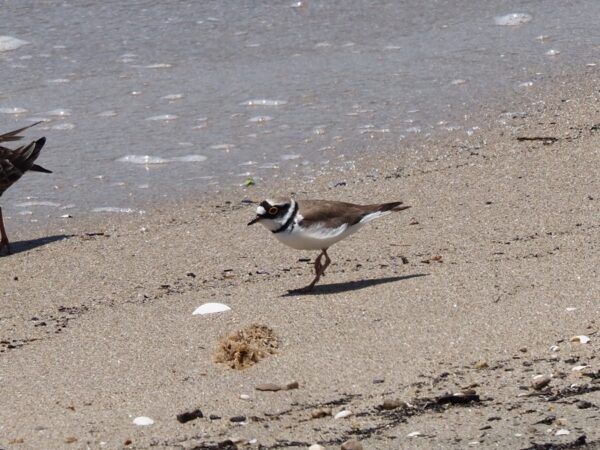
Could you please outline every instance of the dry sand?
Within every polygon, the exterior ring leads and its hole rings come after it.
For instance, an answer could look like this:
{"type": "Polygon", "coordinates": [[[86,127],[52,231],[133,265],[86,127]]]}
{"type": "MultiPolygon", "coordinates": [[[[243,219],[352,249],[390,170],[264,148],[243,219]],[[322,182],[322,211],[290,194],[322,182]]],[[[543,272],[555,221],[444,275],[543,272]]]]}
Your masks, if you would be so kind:
{"type": "Polygon", "coordinates": [[[600,220],[600,122],[597,71],[591,67],[579,83],[563,79],[522,99],[503,100],[478,114],[489,126],[468,138],[429,139],[426,145],[378,155],[309,183],[294,178],[155,208],[143,216],[73,219],[64,226],[54,223],[16,230],[7,222],[15,254],[0,258],[0,449],[160,448],[177,449],[306,448],[314,442],[335,450],[347,439],[358,439],[365,449],[439,448],[600,448],[599,276],[600,220]],[[310,295],[288,295],[288,290],[306,285],[312,278],[311,263],[299,259],[317,255],[282,247],[263,227],[245,227],[256,207],[241,201],[292,192],[301,197],[367,202],[403,200],[414,208],[376,221],[329,250],[333,261],[325,278],[310,295]],[[253,324],[266,325],[280,339],[276,353],[241,371],[212,361],[221,337],[253,324]],[[228,304],[232,310],[204,317],[191,315],[195,308],[208,301],[228,304]],[[283,385],[296,380],[299,388],[271,392],[254,389],[264,383],[283,385]],[[311,417],[332,411],[350,410],[349,418],[311,417]],[[153,418],[154,425],[136,426],[132,422],[138,415],[153,418]],[[588,344],[569,341],[576,334],[591,337],[588,344]],[[539,390],[531,387],[536,375],[551,377],[539,380],[539,390]]]}

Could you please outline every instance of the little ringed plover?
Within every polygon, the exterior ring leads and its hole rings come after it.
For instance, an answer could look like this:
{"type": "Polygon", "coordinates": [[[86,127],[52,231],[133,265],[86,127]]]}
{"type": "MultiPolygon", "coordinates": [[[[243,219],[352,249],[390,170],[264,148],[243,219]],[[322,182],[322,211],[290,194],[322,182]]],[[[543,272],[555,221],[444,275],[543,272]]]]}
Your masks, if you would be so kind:
{"type": "Polygon", "coordinates": [[[393,212],[405,210],[411,207],[398,202],[364,205],[360,205],[336,201],[320,200],[268,199],[261,202],[257,208],[256,217],[250,221],[248,226],[258,222],[268,229],[282,243],[297,250],[318,250],[322,251],[314,262],[315,278],[305,289],[310,291],[323,275],[331,261],[327,253],[330,246],[354,233],[369,221],[393,212]]]}

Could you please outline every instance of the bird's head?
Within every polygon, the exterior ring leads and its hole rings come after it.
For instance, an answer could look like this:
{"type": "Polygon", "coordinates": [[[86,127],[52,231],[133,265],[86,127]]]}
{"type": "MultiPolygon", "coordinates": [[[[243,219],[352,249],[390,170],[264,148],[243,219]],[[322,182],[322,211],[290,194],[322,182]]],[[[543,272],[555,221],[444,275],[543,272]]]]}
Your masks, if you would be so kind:
{"type": "Polygon", "coordinates": [[[259,222],[264,226],[271,231],[277,230],[285,224],[294,214],[296,202],[292,199],[284,199],[272,200],[268,199],[261,202],[257,208],[256,213],[256,217],[249,222],[248,225],[252,225],[259,222]]]}

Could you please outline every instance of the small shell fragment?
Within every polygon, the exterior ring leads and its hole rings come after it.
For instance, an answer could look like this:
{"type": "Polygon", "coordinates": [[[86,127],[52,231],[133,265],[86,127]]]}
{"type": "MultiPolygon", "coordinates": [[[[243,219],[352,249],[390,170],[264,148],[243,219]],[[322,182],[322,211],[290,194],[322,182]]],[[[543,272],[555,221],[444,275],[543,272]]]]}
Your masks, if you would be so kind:
{"type": "Polygon", "coordinates": [[[334,419],[340,419],[348,417],[352,415],[353,413],[349,410],[343,410],[335,414],[334,419]]]}
{"type": "Polygon", "coordinates": [[[580,342],[581,344],[585,344],[589,342],[590,340],[590,338],[588,336],[584,335],[575,335],[577,336],[573,336],[570,340],[572,342],[580,342]]]}
{"type": "Polygon", "coordinates": [[[195,311],[194,309],[193,315],[203,315],[221,312],[227,311],[232,309],[230,307],[224,304],[218,303],[206,303],[198,307],[195,311]]]}
{"type": "Polygon", "coordinates": [[[140,426],[146,426],[154,424],[154,420],[149,417],[144,416],[140,416],[135,418],[134,417],[133,424],[140,426]]]}
{"type": "Polygon", "coordinates": [[[569,435],[570,433],[570,431],[566,429],[558,429],[555,434],[556,436],[569,435]]]}

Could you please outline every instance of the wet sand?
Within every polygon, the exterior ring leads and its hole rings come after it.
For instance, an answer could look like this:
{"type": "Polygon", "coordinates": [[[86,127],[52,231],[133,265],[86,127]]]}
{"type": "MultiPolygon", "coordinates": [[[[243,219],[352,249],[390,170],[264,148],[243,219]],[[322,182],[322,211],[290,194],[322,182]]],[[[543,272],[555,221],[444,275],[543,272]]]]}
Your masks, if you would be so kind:
{"type": "Polygon", "coordinates": [[[54,223],[16,230],[7,223],[15,254],[0,258],[0,399],[0,448],[172,448],[305,448],[316,443],[332,449],[353,438],[366,449],[427,448],[545,448],[536,445],[555,444],[554,448],[600,448],[600,372],[598,349],[600,150],[597,71],[591,67],[580,78],[559,80],[524,99],[499,100],[500,108],[480,112],[490,126],[467,138],[429,139],[423,146],[372,155],[343,170],[332,170],[313,184],[291,179],[149,208],[146,215],[74,219],[61,228],[54,223]],[[357,202],[405,200],[413,209],[380,219],[330,249],[333,262],[321,284],[308,296],[288,293],[312,280],[311,253],[284,248],[261,227],[245,227],[256,207],[244,201],[293,192],[299,198],[325,198],[357,202]],[[221,337],[252,324],[267,325],[279,338],[279,348],[248,369],[236,370],[212,360],[221,337]],[[227,304],[231,311],[205,316],[192,316],[194,309],[207,301],[227,304]],[[262,383],[286,384],[297,380],[299,388],[272,392],[254,389],[262,383]],[[204,416],[181,424],[177,415],[200,409],[204,416]],[[131,422],[140,415],[154,419],[151,426],[136,426],[131,422]],[[591,338],[585,345],[570,339],[581,334],[591,338]],[[353,413],[344,419],[331,417],[344,409],[353,413]]]}

